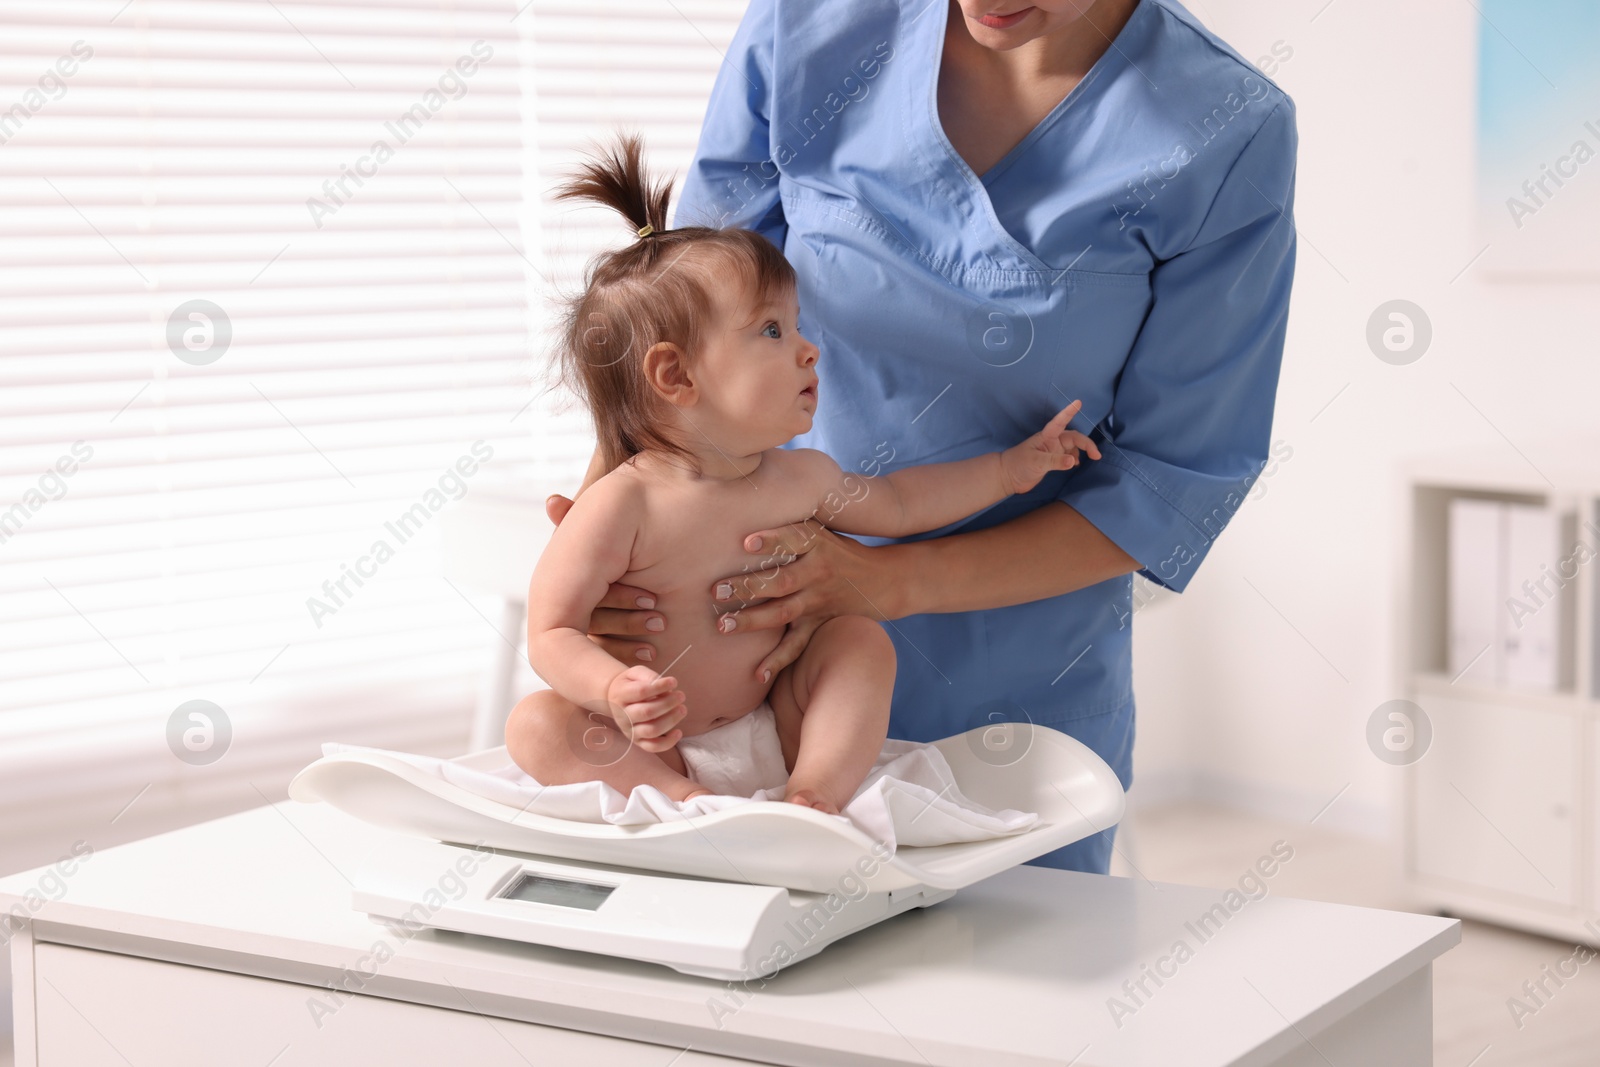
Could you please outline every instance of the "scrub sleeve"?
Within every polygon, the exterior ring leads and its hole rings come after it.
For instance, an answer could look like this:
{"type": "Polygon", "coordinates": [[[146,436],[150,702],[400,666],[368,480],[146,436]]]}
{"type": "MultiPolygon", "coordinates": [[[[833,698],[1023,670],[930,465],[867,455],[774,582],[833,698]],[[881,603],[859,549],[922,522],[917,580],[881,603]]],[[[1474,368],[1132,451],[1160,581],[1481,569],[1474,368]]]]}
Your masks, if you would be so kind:
{"type": "MultiPolygon", "coordinates": [[[[1142,0],[1105,54],[1056,109],[982,177],[954,152],[937,117],[936,87],[949,6],[942,0],[752,0],[716,80],[675,222],[753,228],[781,247],[796,270],[803,332],[819,345],[819,411],[812,431],[794,440],[867,475],[1009,447],[1033,433],[1072,398],[1084,401],[1074,427],[1095,437],[1104,458],[1049,476],[1036,488],[916,540],[994,525],[1060,500],[1139,561],[1145,578],[1181,594],[1265,466],[1296,251],[1292,214],[1297,140],[1293,101],[1172,0],[1142,0]]],[[[1071,593],[992,610],[913,616],[885,623],[899,656],[889,735],[923,742],[999,722],[1043,724],[1075,736],[1100,754],[1129,788],[1135,714],[1132,686],[1132,575],[1123,575],[1071,593]]],[[[1114,828],[1032,862],[1104,873],[1109,864],[1114,828]]]]}

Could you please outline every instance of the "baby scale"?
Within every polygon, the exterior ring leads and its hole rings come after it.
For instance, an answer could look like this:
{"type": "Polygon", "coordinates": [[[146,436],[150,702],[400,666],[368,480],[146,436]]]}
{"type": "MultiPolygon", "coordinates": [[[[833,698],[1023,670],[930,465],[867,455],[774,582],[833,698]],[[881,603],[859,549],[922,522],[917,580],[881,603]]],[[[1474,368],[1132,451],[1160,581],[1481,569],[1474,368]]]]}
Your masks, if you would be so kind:
{"type": "MultiPolygon", "coordinates": [[[[989,808],[1037,812],[1041,819],[1024,833],[974,842],[888,849],[844,819],[790,803],[755,801],[675,822],[625,826],[551,818],[487,799],[385,753],[369,751],[331,754],[305,768],[290,784],[291,798],[325,802],[362,821],[407,835],[384,845],[354,886],[353,907],[380,922],[506,939],[657,963],[689,975],[735,981],[766,977],[843,937],[907,910],[939,903],[961,888],[1105,829],[1121,820],[1126,798],[1108,765],[1081,742],[1049,727],[1010,723],[984,726],[935,742],[965,796],[989,808]]],[[[508,764],[504,747],[464,756],[454,763],[485,770],[508,764]]]]}

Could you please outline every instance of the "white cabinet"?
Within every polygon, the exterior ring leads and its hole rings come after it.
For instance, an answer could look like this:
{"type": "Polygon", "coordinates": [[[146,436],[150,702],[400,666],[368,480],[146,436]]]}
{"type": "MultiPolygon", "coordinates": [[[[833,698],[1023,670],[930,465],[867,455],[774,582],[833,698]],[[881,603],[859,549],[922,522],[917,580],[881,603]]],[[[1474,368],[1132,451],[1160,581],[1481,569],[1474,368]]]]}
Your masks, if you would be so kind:
{"type": "MultiPolygon", "coordinates": [[[[1596,783],[1591,779],[1583,812],[1587,817],[1587,823],[1595,837],[1591,837],[1588,853],[1589,875],[1587,891],[1583,894],[1586,914],[1585,939],[1595,944],[1600,935],[1600,924],[1595,923],[1594,916],[1600,916],[1600,838],[1600,799],[1600,788],[1596,788],[1596,783]]],[[[1600,728],[1595,728],[1597,724],[1592,721],[1584,751],[1587,766],[1591,768],[1600,767],[1600,728]]]]}
{"type": "Polygon", "coordinates": [[[755,1061],[476,1014],[476,999],[462,993],[457,1011],[361,994],[334,994],[327,989],[69,946],[39,944],[34,958],[39,992],[36,1005],[37,1067],[125,1067],[129,1064],[159,1064],[163,1067],[213,1067],[218,1064],[275,1064],[279,1067],[346,1067],[356,1064],[582,1064],[596,1067],[759,1067],[755,1061]]]}
{"type": "Polygon", "coordinates": [[[1402,617],[1398,694],[1422,709],[1432,736],[1421,756],[1403,768],[1404,878],[1419,906],[1600,945],[1600,925],[1586,921],[1600,910],[1600,682],[1597,678],[1596,576],[1600,569],[1600,449],[1551,447],[1536,454],[1567,457],[1536,471],[1519,457],[1422,458],[1405,465],[1408,538],[1402,557],[1402,617]]]}
{"type": "Polygon", "coordinates": [[[1531,709],[1506,702],[1484,702],[1424,693],[1418,701],[1430,716],[1433,735],[1430,749],[1415,767],[1416,871],[1428,877],[1528,901],[1571,907],[1577,905],[1578,722],[1570,712],[1531,709]]]}

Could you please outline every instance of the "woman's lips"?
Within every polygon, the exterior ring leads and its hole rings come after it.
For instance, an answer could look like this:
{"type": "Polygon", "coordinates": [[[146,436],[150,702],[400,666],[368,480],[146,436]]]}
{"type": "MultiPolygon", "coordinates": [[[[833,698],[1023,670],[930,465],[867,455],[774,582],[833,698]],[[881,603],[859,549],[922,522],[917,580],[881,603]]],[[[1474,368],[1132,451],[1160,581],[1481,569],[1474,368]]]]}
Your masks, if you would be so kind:
{"type": "Polygon", "coordinates": [[[1018,23],[1035,8],[1029,7],[1009,14],[987,14],[978,19],[981,24],[989,28],[1002,29],[1008,28],[1018,23]]]}

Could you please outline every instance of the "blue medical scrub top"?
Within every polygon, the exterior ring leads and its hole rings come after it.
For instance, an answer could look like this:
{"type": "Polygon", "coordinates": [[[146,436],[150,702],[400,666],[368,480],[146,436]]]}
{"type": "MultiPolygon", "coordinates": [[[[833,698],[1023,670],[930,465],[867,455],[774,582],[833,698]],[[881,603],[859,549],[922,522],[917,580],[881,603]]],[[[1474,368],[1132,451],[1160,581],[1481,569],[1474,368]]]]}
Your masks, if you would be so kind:
{"type": "MultiPolygon", "coordinates": [[[[937,116],[936,90],[949,7],[947,0],[752,0],[716,80],[675,223],[754,228],[783,250],[797,272],[802,332],[819,346],[819,407],[813,429],[790,444],[824,450],[846,469],[872,475],[908,465],[957,460],[1020,443],[1073,398],[1084,403],[1074,427],[1092,435],[1104,454],[980,513],[912,540],[992,526],[1059,499],[1141,563],[1145,578],[1181,593],[1265,466],[1297,244],[1292,217],[1297,141],[1294,102],[1174,0],[1143,0],[1090,73],[1012,150],[980,177],[954,151],[937,116]]],[[[911,616],[886,624],[899,654],[890,736],[925,742],[998,721],[1041,723],[1081,738],[1132,785],[1131,573],[1061,596],[990,610],[911,616]]],[[[1105,871],[1112,843],[1109,831],[1041,859],[1045,865],[1105,871]]]]}

